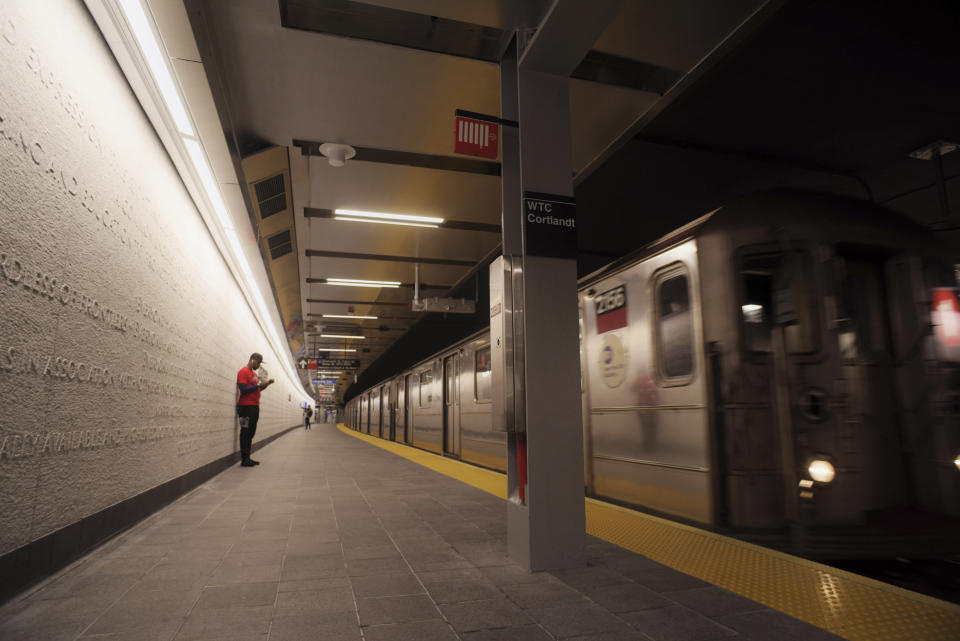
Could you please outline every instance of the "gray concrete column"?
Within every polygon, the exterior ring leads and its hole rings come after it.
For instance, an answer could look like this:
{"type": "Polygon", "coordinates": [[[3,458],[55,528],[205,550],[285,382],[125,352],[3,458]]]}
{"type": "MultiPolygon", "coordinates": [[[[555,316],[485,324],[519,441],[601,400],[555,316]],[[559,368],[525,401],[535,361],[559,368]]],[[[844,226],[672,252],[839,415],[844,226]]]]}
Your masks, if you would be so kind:
{"type": "Polygon", "coordinates": [[[582,567],[585,563],[585,527],[577,291],[575,213],[572,176],[568,77],[618,10],[622,0],[564,0],[551,3],[523,51],[518,52],[516,37],[501,60],[501,118],[520,122],[518,130],[505,126],[502,136],[503,245],[502,278],[491,279],[492,294],[497,279],[497,302],[502,301],[503,321],[510,336],[504,356],[512,367],[512,377],[495,377],[505,388],[494,396],[503,400],[505,417],[497,419],[508,431],[508,547],[511,558],[533,571],[582,567]]]}

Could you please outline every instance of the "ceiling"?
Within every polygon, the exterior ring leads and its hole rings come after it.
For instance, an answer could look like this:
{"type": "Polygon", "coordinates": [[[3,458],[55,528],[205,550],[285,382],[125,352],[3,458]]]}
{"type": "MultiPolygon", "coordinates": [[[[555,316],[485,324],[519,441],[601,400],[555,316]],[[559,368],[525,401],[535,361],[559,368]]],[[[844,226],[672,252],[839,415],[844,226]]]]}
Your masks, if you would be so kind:
{"type": "MultiPolygon", "coordinates": [[[[283,319],[310,351],[322,347],[358,349],[344,355],[360,359],[357,388],[366,386],[485,323],[486,262],[498,252],[501,204],[499,164],[453,154],[453,112],[458,109],[499,116],[499,57],[515,28],[528,39],[553,3],[546,0],[365,0],[185,0],[185,4],[227,141],[238,167],[244,158],[275,146],[287,148],[299,272],[292,274],[300,289],[300,317],[283,319]],[[393,289],[341,287],[319,282],[330,277],[415,282],[413,258],[420,259],[421,295],[477,298],[477,315],[433,314],[411,311],[412,286],[393,289]],[[328,212],[338,208],[434,216],[479,229],[427,229],[332,220],[328,212]],[[316,151],[323,142],[347,143],[358,150],[355,158],[336,168],[316,151]],[[364,334],[364,340],[324,339],[318,333],[364,334]],[[379,316],[374,320],[330,319],[322,314],[379,316]]],[[[578,209],[579,269],[584,274],[742,193],[780,185],[808,187],[883,202],[937,228],[956,227],[950,208],[960,197],[960,152],[943,157],[944,190],[937,189],[934,163],[910,158],[906,154],[938,139],[960,141],[960,85],[956,84],[958,11],[946,0],[878,10],[876,3],[857,2],[732,0],[626,0],[570,77],[572,159],[578,209]]],[[[344,371],[336,393],[342,399],[355,373],[344,371]]]]}

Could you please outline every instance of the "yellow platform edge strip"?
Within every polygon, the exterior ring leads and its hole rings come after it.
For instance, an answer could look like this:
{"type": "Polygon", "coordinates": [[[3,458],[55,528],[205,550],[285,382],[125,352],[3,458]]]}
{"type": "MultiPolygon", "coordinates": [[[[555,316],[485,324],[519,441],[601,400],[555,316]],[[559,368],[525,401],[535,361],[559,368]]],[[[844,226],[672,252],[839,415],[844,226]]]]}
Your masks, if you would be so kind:
{"type": "MultiPolygon", "coordinates": [[[[587,533],[647,557],[662,564],[733,592],[851,641],[960,641],[960,606],[784,553],[590,498],[585,498],[587,533]]],[[[506,475],[408,446],[354,431],[338,423],[340,431],[506,500],[506,475]]]]}

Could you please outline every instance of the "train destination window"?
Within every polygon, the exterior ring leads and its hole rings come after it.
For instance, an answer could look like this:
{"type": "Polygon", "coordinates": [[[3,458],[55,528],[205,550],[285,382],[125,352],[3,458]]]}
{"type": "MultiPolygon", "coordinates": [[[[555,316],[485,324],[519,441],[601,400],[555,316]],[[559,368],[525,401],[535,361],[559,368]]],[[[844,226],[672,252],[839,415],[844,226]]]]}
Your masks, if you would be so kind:
{"type": "Polygon", "coordinates": [[[740,305],[746,351],[762,353],[772,353],[772,330],[778,315],[783,323],[787,350],[792,353],[810,353],[816,351],[814,315],[808,259],[802,256],[797,260],[785,261],[781,253],[768,253],[748,256],[743,259],[741,269],[743,281],[743,298],[740,305]]]}
{"type": "Polygon", "coordinates": [[[480,401],[491,400],[491,377],[492,373],[491,352],[490,345],[479,349],[475,353],[475,400],[480,401]]]}
{"type": "Polygon", "coordinates": [[[425,370],[419,374],[419,403],[420,407],[429,407],[432,403],[432,388],[433,374],[431,370],[425,370]]]}
{"type": "MultiPolygon", "coordinates": [[[[689,291],[689,280],[687,274],[676,269],[672,269],[662,275],[656,286],[656,306],[657,314],[655,327],[660,375],[667,379],[682,379],[691,375],[693,370],[693,335],[692,316],[689,291]]],[[[687,382],[674,380],[673,384],[684,384],[687,382]]]]}

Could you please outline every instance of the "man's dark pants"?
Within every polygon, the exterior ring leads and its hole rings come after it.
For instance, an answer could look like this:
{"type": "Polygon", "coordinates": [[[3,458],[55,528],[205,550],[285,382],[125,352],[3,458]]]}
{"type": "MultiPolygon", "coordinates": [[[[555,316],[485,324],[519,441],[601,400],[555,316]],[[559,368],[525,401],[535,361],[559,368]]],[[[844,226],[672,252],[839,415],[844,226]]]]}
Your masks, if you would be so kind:
{"type": "Polygon", "coordinates": [[[241,457],[243,461],[249,461],[252,443],[256,430],[259,414],[259,406],[245,405],[238,405],[237,409],[240,425],[240,433],[239,437],[241,457]]]}

